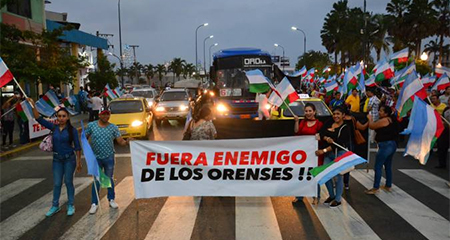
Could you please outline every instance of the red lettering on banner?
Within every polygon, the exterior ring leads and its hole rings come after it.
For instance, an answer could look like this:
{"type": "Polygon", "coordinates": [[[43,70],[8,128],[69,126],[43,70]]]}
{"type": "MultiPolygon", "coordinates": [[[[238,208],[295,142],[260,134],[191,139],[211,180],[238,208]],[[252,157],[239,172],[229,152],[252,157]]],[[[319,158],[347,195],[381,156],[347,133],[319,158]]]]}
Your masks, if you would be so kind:
{"type": "Polygon", "coordinates": [[[200,165],[201,164],[205,166],[207,166],[207,161],[206,154],[205,152],[201,152],[197,158],[194,164],[196,166],[200,165]]]}
{"type": "Polygon", "coordinates": [[[33,124],[33,132],[35,132],[39,131],[39,126],[41,125],[37,124],[33,124]]]}
{"type": "Polygon", "coordinates": [[[151,165],[151,162],[155,160],[155,153],[153,152],[148,152],[147,154],[147,158],[146,165],[151,165]]]}
{"type": "Polygon", "coordinates": [[[284,165],[289,163],[289,151],[285,150],[281,151],[277,154],[277,162],[280,164],[284,165]]]}
{"type": "Polygon", "coordinates": [[[242,153],[241,151],[240,161],[240,165],[249,165],[249,160],[248,162],[250,153],[249,151],[243,151],[242,153]]]}
{"type": "Polygon", "coordinates": [[[180,155],[180,153],[171,153],[170,156],[170,163],[173,165],[180,165],[179,159],[180,155]]]}
{"type": "Polygon", "coordinates": [[[181,158],[181,165],[192,165],[190,161],[192,160],[192,156],[193,157],[191,153],[182,153],[181,158]]]}
{"type": "Polygon", "coordinates": [[[253,151],[251,155],[251,165],[267,165],[268,155],[268,154],[270,152],[266,151],[261,152],[261,155],[257,155],[260,153],[257,151],[253,151]]]}
{"type": "Polygon", "coordinates": [[[223,165],[223,156],[224,152],[215,152],[213,165],[215,166],[220,165],[218,166],[223,165]]]}
{"type": "Polygon", "coordinates": [[[276,151],[271,151],[270,160],[269,164],[273,165],[275,160],[276,151]]]}
{"type": "Polygon", "coordinates": [[[296,164],[301,164],[305,162],[307,158],[307,153],[302,150],[299,150],[295,151],[292,155],[292,162],[296,164]],[[297,157],[299,154],[301,158],[299,159],[297,159],[297,157]]]}
{"type": "Polygon", "coordinates": [[[239,154],[239,152],[234,152],[233,151],[233,155],[231,155],[232,153],[230,152],[226,152],[225,159],[225,163],[223,164],[228,165],[236,165],[237,163],[238,158],[239,154]]]}

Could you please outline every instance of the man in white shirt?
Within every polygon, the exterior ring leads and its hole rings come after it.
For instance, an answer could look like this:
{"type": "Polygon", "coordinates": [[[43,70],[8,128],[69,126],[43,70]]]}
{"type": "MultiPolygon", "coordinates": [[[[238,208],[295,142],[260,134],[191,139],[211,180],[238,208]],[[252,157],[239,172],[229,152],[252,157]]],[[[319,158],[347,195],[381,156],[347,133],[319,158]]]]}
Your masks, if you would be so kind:
{"type": "Polygon", "coordinates": [[[102,108],[103,104],[103,100],[99,97],[100,95],[97,91],[94,96],[94,97],[91,98],[92,106],[93,118],[94,122],[95,120],[99,120],[99,110],[102,108]]]}

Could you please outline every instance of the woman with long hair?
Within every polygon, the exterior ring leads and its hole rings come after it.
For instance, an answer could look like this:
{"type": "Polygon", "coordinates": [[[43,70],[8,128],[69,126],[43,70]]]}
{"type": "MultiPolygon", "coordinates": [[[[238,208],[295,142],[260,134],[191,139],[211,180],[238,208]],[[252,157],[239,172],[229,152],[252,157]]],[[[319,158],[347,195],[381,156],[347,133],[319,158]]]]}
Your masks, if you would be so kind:
{"type": "Polygon", "coordinates": [[[191,132],[191,136],[190,140],[214,140],[217,134],[216,129],[213,123],[212,124],[213,115],[211,110],[208,105],[204,105],[194,117],[189,124],[189,127],[188,127],[191,132]]]}
{"type": "Polygon", "coordinates": [[[82,167],[81,158],[81,149],[77,129],[72,126],[70,121],[68,109],[62,108],[56,111],[57,125],[42,118],[37,110],[33,100],[29,98],[28,100],[33,106],[33,113],[36,120],[42,125],[51,131],[53,143],[53,160],[52,164],[53,182],[53,197],[52,206],[46,214],[47,218],[60,211],[59,201],[63,179],[67,189],[68,200],[67,207],[67,215],[71,216],[75,213],[74,200],[75,190],[73,182],[73,178],[75,170],[79,173],[82,167]]]}

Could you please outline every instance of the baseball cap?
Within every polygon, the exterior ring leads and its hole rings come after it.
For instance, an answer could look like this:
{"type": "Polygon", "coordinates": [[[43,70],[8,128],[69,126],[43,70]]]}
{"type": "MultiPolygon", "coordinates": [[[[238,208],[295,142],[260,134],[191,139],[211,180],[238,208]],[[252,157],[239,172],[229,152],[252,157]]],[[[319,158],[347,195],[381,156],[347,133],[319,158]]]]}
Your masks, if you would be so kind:
{"type": "Polygon", "coordinates": [[[99,112],[99,114],[110,114],[111,112],[109,107],[102,107],[99,112]]]}

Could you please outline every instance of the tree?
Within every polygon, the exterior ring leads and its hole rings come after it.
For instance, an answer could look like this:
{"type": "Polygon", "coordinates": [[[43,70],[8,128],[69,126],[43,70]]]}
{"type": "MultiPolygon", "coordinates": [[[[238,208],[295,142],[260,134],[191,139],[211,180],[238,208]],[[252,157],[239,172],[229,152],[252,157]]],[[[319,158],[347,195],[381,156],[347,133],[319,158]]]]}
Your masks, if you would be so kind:
{"type": "Polygon", "coordinates": [[[450,0],[433,0],[432,4],[434,8],[437,13],[437,20],[436,35],[438,35],[440,40],[439,43],[439,53],[440,51],[438,63],[442,63],[442,58],[444,55],[444,47],[443,45],[444,41],[444,37],[449,37],[450,35],[450,9],[449,11],[450,0]]]}
{"type": "Polygon", "coordinates": [[[191,77],[194,72],[196,71],[195,66],[194,64],[190,63],[184,63],[183,66],[183,71],[182,69],[183,77],[186,78],[191,77]]]}
{"type": "Polygon", "coordinates": [[[379,61],[381,56],[381,51],[383,51],[387,54],[391,53],[390,52],[389,46],[390,46],[388,39],[386,35],[388,30],[388,27],[386,21],[386,16],[382,14],[376,14],[371,17],[371,25],[372,27],[368,34],[373,33],[373,35],[369,35],[369,41],[374,49],[376,53],[376,61],[379,61]]]}
{"type": "Polygon", "coordinates": [[[152,84],[150,83],[152,78],[154,77],[155,73],[155,68],[152,64],[148,63],[150,64],[144,65],[143,72],[147,78],[149,82],[148,83],[148,84],[152,84]]]}
{"type": "Polygon", "coordinates": [[[436,41],[432,40],[428,43],[425,46],[424,51],[429,53],[429,55],[433,54],[433,59],[432,63],[434,67],[436,65],[437,55],[438,51],[439,53],[440,47],[438,43],[438,39],[434,40],[436,41]]]}
{"type": "Polygon", "coordinates": [[[157,74],[160,81],[160,86],[162,89],[163,85],[162,87],[163,81],[163,77],[167,72],[166,67],[162,64],[157,64],[156,68],[155,70],[157,74]]]}
{"type": "Polygon", "coordinates": [[[107,83],[112,88],[114,88],[118,86],[118,82],[116,78],[116,74],[114,71],[115,64],[111,64],[107,59],[106,56],[100,55],[98,55],[98,57],[97,61],[98,67],[95,71],[91,72],[89,72],[88,77],[89,81],[88,85],[91,89],[99,92],[103,91],[104,88],[107,83]]]}
{"type": "Polygon", "coordinates": [[[299,59],[298,63],[296,64],[296,68],[298,69],[303,66],[305,66],[308,68],[313,68],[313,67],[318,70],[320,70],[324,69],[327,65],[331,64],[330,56],[326,53],[319,51],[310,50],[305,54],[302,55],[299,59]]]}
{"type": "Polygon", "coordinates": [[[182,58],[174,58],[170,63],[169,67],[170,71],[172,71],[174,75],[174,79],[176,75],[179,81],[180,80],[180,76],[183,70],[183,64],[187,62],[186,61],[181,59],[182,58]]]}

